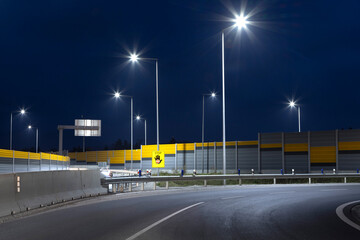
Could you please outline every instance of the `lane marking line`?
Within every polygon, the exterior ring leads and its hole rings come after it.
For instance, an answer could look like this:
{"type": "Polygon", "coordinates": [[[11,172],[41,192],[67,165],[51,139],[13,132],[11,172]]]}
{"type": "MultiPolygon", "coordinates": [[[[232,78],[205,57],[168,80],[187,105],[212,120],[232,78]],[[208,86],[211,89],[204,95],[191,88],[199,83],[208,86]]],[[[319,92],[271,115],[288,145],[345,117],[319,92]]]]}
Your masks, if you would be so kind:
{"type": "Polygon", "coordinates": [[[324,190],[319,190],[324,192],[333,191],[344,191],[349,189],[322,189],[324,190]]]}
{"type": "Polygon", "coordinates": [[[231,196],[233,197],[229,197],[221,198],[221,200],[233,199],[238,198],[243,198],[246,196],[231,196]]]}
{"type": "Polygon", "coordinates": [[[195,204],[194,204],[190,206],[184,208],[178,211],[173,213],[162,219],[156,222],[145,228],[133,235],[126,239],[127,240],[132,240],[136,238],[146,232],[163,222],[176,215],[182,212],[199,205],[203,204],[205,202],[200,202],[195,204]]]}
{"type": "Polygon", "coordinates": [[[346,217],[343,210],[345,210],[343,209],[349,205],[356,203],[360,203],[360,201],[354,201],[352,202],[346,203],[341,205],[336,209],[336,213],[340,219],[349,225],[356,229],[360,231],[360,226],[352,221],[350,219],[346,217]]]}
{"type": "Polygon", "coordinates": [[[277,192],[269,193],[270,195],[277,194],[285,194],[290,193],[294,193],[297,191],[287,191],[285,192],[277,192]]]}

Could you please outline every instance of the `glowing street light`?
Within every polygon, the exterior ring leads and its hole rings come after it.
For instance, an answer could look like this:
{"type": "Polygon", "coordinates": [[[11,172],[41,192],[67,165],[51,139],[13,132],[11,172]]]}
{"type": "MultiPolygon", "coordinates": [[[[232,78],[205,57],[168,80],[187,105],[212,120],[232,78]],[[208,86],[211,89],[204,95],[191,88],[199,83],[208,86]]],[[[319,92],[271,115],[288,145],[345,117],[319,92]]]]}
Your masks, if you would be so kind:
{"type": "Polygon", "coordinates": [[[24,115],[26,114],[26,110],[23,108],[18,111],[12,112],[11,111],[10,118],[10,150],[12,150],[12,146],[13,136],[12,132],[13,124],[13,113],[14,113],[18,112],[20,115],[24,115]]]}
{"type": "MultiPolygon", "coordinates": [[[[35,138],[36,136],[35,142],[36,140],[36,153],[38,153],[38,129],[36,126],[35,130],[36,128],[36,135],[35,138]]],[[[28,129],[30,130],[34,127],[32,125],[28,125],[28,129]]]]}
{"type": "MultiPolygon", "coordinates": [[[[147,123],[145,118],[143,118],[144,120],[144,124],[145,138],[144,143],[145,141],[145,145],[147,145],[147,123]]],[[[137,115],[136,118],[136,120],[141,120],[142,119],[140,115],[137,115]]]]}
{"type": "MultiPolygon", "coordinates": [[[[157,151],[159,151],[159,97],[158,78],[158,59],[156,58],[146,58],[138,57],[140,56],[135,53],[131,53],[129,57],[130,61],[135,62],[136,62],[139,60],[146,60],[155,61],[156,75],[156,116],[157,134],[157,151]]],[[[158,170],[159,172],[159,169],[158,170]]]]}
{"type": "MultiPolygon", "coordinates": [[[[204,113],[205,109],[205,96],[210,96],[211,98],[215,98],[217,93],[213,92],[209,94],[203,94],[203,100],[202,123],[202,173],[204,173],[204,131],[205,115],[204,113]]],[[[209,162],[207,162],[207,173],[209,173],[209,162]]]]}
{"type": "Polygon", "coordinates": [[[130,119],[131,123],[131,163],[130,168],[132,171],[133,161],[133,98],[132,96],[124,95],[120,94],[120,92],[115,92],[114,95],[115,98],[118,99],[121,97],[126,97],[131,99],[131,121],[130,119]]]}
{"type": "MultiPolygon", "coordinates": [[[[222,81],[222,105],[223,111],[222,116],[223,114],[223,172],[224,176],[226,173],[226,135],[225,116],[225,61],[225,57],[224,48],[225,50],[224,43],[225,45],[224,37],[224,33],[228,28],[222,30],[222,81]]],[[[248,18],[242,14],[241,15],[236,17],[233,21],[234,22],[235,22],[234,26],[229,29],[234,29],[232,28],[236,27],[239,32],[241,29],[246,28],[246,25],[250,22],[246,19],[248,18]]],[[[224,185],[226,182],[226,180],[224,180],[224,185]]]]}
{"type": "Polygon", "coordinates": [[[298,114],[298,131],[301,132],[301,125],[300,110],[300,106],[297,105],[294,101],[290,101],[289,104],[290,107],[293,108],[297,108],[298,114]]]}

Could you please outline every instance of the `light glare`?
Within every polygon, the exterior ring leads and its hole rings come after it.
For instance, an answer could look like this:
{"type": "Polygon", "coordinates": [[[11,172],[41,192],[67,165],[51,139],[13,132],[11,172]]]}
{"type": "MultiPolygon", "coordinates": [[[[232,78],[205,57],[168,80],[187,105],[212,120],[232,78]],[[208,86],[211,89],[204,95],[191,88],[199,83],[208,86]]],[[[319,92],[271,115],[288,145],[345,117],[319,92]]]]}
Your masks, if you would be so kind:
{"type": "Polygon", "coordinates": [[[25,109],[21,109],[20,113],[23,115],[25,114],[25,109]]]}
{"type": "Polygon", "coordinates": [[[138,60],[138,55],[136,54],[130,54],[130,60],[133,62],[137,62],[138,60]]]}
{"type": "Polygon", "coordinates": [[[33,127],[30,125],[29,124],[28,129],[31,129],[33,127]]]}
{"type": "Polygon", "coordinates": [[[140,116],[139,115],[135,117],[137,118],[135,119],[140,120],[140,116]]]}
{"type": "Polygon", "coordinates": [[[211,93],[211,97],[215,97],[217,95],[214,93],[215,92],[211,93]]]}
{"type": "Polygon", "coordinates": [[[235,21],[235,25],[240,29],[244,28],[248,22],[246,18],[247,17],[242,16],[238,16],[235,21]]]}
{"type": "Polygon", "coordinates": [[[290,107],[295,107],[295,102],[293,101],[292,100],[289,104],[290,107]]]}
{"type": "Polygon", "coordinates": [[[115,92],[114,95],[115,98],[119,98],[120,97],[120,93],[119,92],[115,92]]]}

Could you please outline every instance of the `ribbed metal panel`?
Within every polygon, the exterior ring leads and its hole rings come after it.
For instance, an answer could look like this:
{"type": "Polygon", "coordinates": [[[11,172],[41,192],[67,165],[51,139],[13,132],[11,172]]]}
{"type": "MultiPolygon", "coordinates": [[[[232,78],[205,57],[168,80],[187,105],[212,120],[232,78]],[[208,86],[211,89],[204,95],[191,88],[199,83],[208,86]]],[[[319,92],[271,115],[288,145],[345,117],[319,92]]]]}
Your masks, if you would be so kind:
{"type": "Polygon", "coordinates": [[[170,170],[174,170],[175,168],[175,156],[166,156],[165,154],[165,168],[163,169],[170,170]]]}
{"type": "MultiPolygon", "coordinates": [[[[202,170],[203,166],[202,160],[203,161],[202,155],[203,156],[202,148],[201,147],[197,147],[196,150],[196,157],[197,161],[196,168],[199,173],[202,170]]],[[[208,152],[209,148],[208,147],[204,147],[204,172],[206,172],[207,166],[208,156],[209,158],[208,152]]]]}
{"type": "MultiPolygon", "coordinates": [[[[150,158],[143,158],[142,161],[142,169],[144,170],[153,168],[152,167],[152,159],[150,158]]],[[[123,166],[122,169],[124,168],[123,166]]]]}
{"type": "Polygon", "coordinates": [[[46,171],[50,170],[50,160],[44,159],[42,159],[41,162],[41,169],[42,171],[46,171]]]}
{"type": "Polygon", "coordinates": [[[180,169],[185,169],[191,171],[194,169],[194,152],[192,151],[180,151],[182,152],[178,152],[177,157],[178,165],[177,169],[182,170],[180,169]]]}
{"type": "Polygon", "coordinates": [[[15,159],[15,172],[24,172],[28,171],[28,159],[15,159]]]}
{"type": "Polygon", "coordinates": [[[255,172],[257,169],[258,165],[257,160],[258,162],[258,152],[257,145],[254,145],[254,147],[244,148],[246,147],[238,147],[238,166],[241,171],[241,173],[250,173],[253,168],[255,172]]]}
{"type": "Polygon", "coordinates": [[[356,129],[357,130],[340,130],[338,131],[339,135],[339,142],[349,142],[360,141],[360,130],[356,129]]]}
{"type": "Polygon", "coordinates": [[[222,172],[223,170],[223,150],[222,146],[217,146],[216,149],[216,159],[217,157],[216,162],[217,172],[222,172]]]}
{"type": "Polygon", "coordinates": [[[262,170],[274,170],[274,172],[279,172],[282,167],[282,152],[281,150],[273,151],[263,151],[262,149],[261,154],[261,166],[262,170]]]}
{"type": "MultiPolygon", "coordinates": [[[[207,150],[208,159],[209,167],[209,172],[213,172],[215,168],[215,164],[214,160],[215,162],[214,151],[214,147],[209,147],[207,150]]],[[[207,172],[207,167],[206,170],[207,172]]],[[[207,160],[206,158],[205,160],[207,160]]],[[[207,166],[206,164],[205,166],[207,166]]],[[[206,163],[207,165],[207,162],[206,163]]]]}
{"type": "Polygon", "coordinates": [[[226,169],[230,171],[231,172],[235,171],[236,167],[236,157],[235,152],[236,154],[235,146],[227,146],[226,149],[226,169]]]}
{"type": "Polygon", "coordinates": [[[320,131],[318,132],[311,132],[311,140],[310,138],[311,147],[331,146],[336,146],[336,140],[335,131],[320,131]]]}
{"type": "Polygon", "coordinates": [[[260,143],[263,144],[269,144],[280,143],[282,142],[282,138],[281,133],[261,133],[261,138],[260,143]]]}
{"type": "Polygon", "coordinates": [[[293,168],[295,171],[295,173],[307,173],[308,171],[308,156],[306,152],[305,154],[285,155],[285,172],[287,173],[291,173],[293,168]]]}
{"type": "Polygon", "coordinates": [[[0,158],[0,173],[8,173],[13,171],[12,164],[13,163],[13,159],[11,158],[0,158]]]}
{"type": "Polygon", "coordinates": [[[350,170],[355,171],[358,169],[360,169],[360,153],[339,153],[339,164],[338,168],[340,171],[343,170],[350,170]]]}
{"type": "Polygon", "coordinates": [[[284,135],[285,144],[290,144],[303,143],[307,143],[308,141],[308,136],[307,132],[297,132],[293,133],[285,133],[284,135]]]}
{"type": "Polygon", "coordinates": [[[30,159],[30,171],[40,171],[40,161],[38,160],[34,160],[30,159]]]}

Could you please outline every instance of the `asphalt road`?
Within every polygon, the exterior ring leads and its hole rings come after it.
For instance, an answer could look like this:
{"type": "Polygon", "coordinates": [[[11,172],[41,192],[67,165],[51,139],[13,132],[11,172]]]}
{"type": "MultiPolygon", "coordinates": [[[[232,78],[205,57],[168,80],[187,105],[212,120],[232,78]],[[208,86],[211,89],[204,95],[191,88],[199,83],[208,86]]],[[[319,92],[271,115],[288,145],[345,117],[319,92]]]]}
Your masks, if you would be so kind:
{"type": "Polygon", "coordinates": [[[64,239],[200,239],[327,239],[360,239],[360,231],[351,227],[338,218],[335,211],[339,205],[360,199],[360,184],[336,184],[331,185],[297,185],[243,186],[204,188],[188,191],[166,191],[120,194],[91,200],[29,216],[0,224],[0,240],[15,239],[51,240],[64,239]]]}

